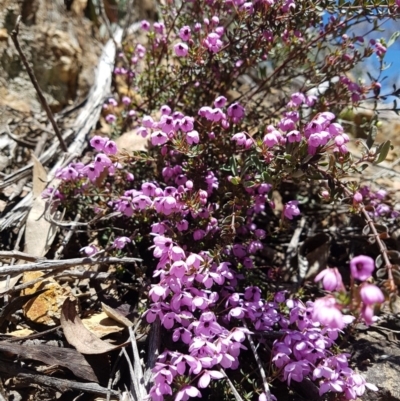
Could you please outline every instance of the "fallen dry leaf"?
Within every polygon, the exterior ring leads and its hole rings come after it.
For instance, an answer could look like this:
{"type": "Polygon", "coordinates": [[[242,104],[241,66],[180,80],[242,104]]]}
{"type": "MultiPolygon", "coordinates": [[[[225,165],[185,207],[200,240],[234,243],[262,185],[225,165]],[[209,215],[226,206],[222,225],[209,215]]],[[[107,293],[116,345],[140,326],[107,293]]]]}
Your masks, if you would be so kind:
{"type": "Polygon", "coordinates": [[[120,312],[107,305],[102,302],[102,304],[101,302],[103,312],[110,318],[123,325],[126,327],[130,327],[133,326],[133,322],[132,322],[121,314],[120,312]]]}
{"type": "Polygon", "coordinates": [[[72,345],[80,352],[84,354],[100,354],[115,350],[129,344],[129,342],[117,346],[113,346],[97,337],[84,326],[76,311],[77,301],[68,297],[64,302],[61,313],[61,319],[60,319],[64,334],[68,342],[72,345]]]}
{"type": "Polygon", "coordinates": [[[147,151],[148,138],[144,138],[140,135],[137,134],[138,128],[133,130],[125,133],[120,136],[115,141],[119,150],[128,152],[139,151],[147,151]]]}
{"type": "Polygon", "coordinates": [[[32,154],[33,164],[33,186],[32,190],[33,196],[33,203],[27,218],[25,233],[25,239],[24,252],[36,256],[42,257],[46,254],[54,239],[57,231],[55,226],[47,221],[45,219],[44,215],[46,204],[45,200],[40,197],[47,184],[47,175],[46,171],[38,159],[32,154]]]}
{"type": "Polygon", "coordinates": [[[22,274],[20,274],[10,277],[9,281],[7,283],[7,278],[0,280],[0,294],[4,293],[2,292],[7,292],[8,290],[13,288],[18,281],[22,276],[22,274]]]}
{"type": "Polygon", "coordinates": [[[123,331],[125,326],[121,324],[116,324],[116,321],[110,318],[106,313],[103,312],[94,314],[87,318],[82,319],[83,325],[87,328],[94,334],[100,338],[101,338],[110,334],[123,331]]]}
{"type": "Polygon", "coordinates": [[[26,345],[22,345],[14,343],[9,343],[4,341],[0,341],[0,351],[9,352],[19,356],[22,359],[31,359],[39,361],[49,365],[56,365],[68,368],[76,376],[92,382],[99,382],[93,370],[89,364],[81,354],[73,349],[56,347],[47,345],[40,345],[36,344],[34,347],[26,345]]]}

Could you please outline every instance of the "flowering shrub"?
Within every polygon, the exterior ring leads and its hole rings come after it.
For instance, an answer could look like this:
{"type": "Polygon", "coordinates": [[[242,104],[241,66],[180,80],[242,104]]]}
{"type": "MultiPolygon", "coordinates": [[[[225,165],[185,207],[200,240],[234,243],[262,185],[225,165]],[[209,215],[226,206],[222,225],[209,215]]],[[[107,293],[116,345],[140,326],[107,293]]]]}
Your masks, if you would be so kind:
{"type": "MultiPolygon", "coordinates": [[[[94,155],[89,163],[74,162],[57,172],[62,184],[45,192],[50,201],[65,208],[68,216],[78,212],[86,218],[93,232],[81,250],[85,255],[133,253],[142,257],[144,265],[135,269],[135,276],[149,281],[142,315],[145,322],[162,324],[163,338],[148,398],[184,400],[204,394],[214,398],[229,397],[227,381],[236,383],[244,399],[272,400],[269,385],[275,386],[278,379],[290,386],[295,382],[312,381],[322,395],[330,392],[350,400],[361,396],[367,388],[378,390],[350,367],[349,355],[339,351],[335,342],[347,325],[362,321],[371,325],[376,319],[374,306],[394,295],[397,290],[392,266],[380,261],[379,287],[374,284],[375,261],[362,253],[350,259],[344,279],[336,266],[319,272],[314,281],[321,282],[326,296],[296,294],[283,278],[282,268],[270,261],[263,251],[280,236],[289,238],[299,216],[322,205],[342,202],[353,214],[365,214],[370,232],[364,233],[376,239],[374,221],[384,224],[398,216],[385,191],[360,186],[344,177],[360,174],[369,164],[382,162],[390,149],[390,142],[377,146],[369,137],[359,160],[353,157],[348,146],[350,139],[338,116],[343,110],[379,96],[377,79],[367,83],[355,82],[349,73],[356,64],[372,56],[384,60],[387,47],[383,40],[367,43],[347,30],[366,16],[378,22],[385,16],[396,17],[397,5],[361,7],[363,15],[347,5],[339,15],[335,2],[283,1],[200,0],[191,2],[171,2],[161,8],[162,20],[153,24],[142,20],[141,27],[145,37],[141,42],[128,41],[116,70],[116,96],[105,103],[104,116],[112,131],[111,139],[95,135],[90,142],[94,155]],[[115,138],[129,128],[149,141],[148,151],[128,153],[116,146],[115,138]],[[269,369],[266,381],[253,372],[264,365],[269,369]],[[283,194],[283,206],[277,206],[273,191],[283,194]],[[255,339],[259,349],[250,347],[255,339]]],[[[373,130],[378,120],[373,118],[368,129],[373,130]]]]}

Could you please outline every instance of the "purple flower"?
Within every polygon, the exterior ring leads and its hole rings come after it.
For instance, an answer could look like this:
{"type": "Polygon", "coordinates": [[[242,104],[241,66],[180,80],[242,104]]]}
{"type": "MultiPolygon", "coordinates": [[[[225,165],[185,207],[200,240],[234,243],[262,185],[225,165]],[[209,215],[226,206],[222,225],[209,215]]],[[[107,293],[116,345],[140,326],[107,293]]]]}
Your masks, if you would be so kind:
{"type": "Polygon", "coordinates": [[[312,317],[314,321],[319,322],[324,326],[334,329],[342,329],[345,325],[345,323],[341,311],[337,308],[335,299],[331,296],[318,299],[314,302],[313,313],[312,317]]]}
{"type": "Polygon", "coordinates": [[[131,242],[131,239],[127,237],[123,236],[115,238],[114,243],[113,241],[113,246],[118,249],[122,249],[124,248],[126,244],[131,242]]]}
{"type": "Polygon", "coordinates": [[[291,381],[292,380],[299,382],[303,381],[304,377],[305,376],[310,373],[311,369],[309,364],[307,361],[301,360],[302,361],[298,361],[287,364],[284,369],[284,380],[286,380],[289,386],[291,381]]]}
{"type": "Polygon", "coordinates": [[[285,217],[291,220],[293,219],[293,217],[300,215],[300,211],[298,207],[298,201],[294,200],[287,202],[284,207],[283,214],[285,217]]]}
{"type": "Polygon", "coordinates": [[[361,203],[363,201],[363,197],[361,193],[357,191],[357,192],[354,193],[353,198],[354,203],[361,203]]]}
{"type": "Polygon", "coordinates": [[[240,121],[240,120],[244,118],[245,112],[245,110],[243,106],[241,106],[237,101],[229,106],[227,110],[227,114],[235,123],[240,121]]]}
{"type": "Polygon", "coordinates": [[[360,295],[362,302],[366,305],[372,305],[378,303],[383,303],[385,299],[385,298],[382,292],[376,285],[370,284],[363,284],[360,290],[360,295]]]}
{"type": "Polygon", "coordinates": [[[263,141],[264,144],[269,147],[272,147],[278,144],[279,142],[278,136],[276,135],[277,131],[273,131],[273,132],[268,133],[264,136],[263,141]]]}
{"type": "Polygon", "coordinates": [[[148,31],[150,28],[150,23],[146,20],[142,20],[141,23],[141,27],[144,31],[148,31]]]}
{"type": "Polygon", "coordinates": [[[104,147],[107,142],[107,138],[106,138],[96,135],[90,141],[90,145],[95,149],[98,151],[103,151],[104,147]]]}
{"type": "Polygon", "coordinates": [[[108,114],[105,118],[106,122],[110,124],[114,123],[116,120],[116,116],[113,114],[108,114]]]}
{"type": "Polygon", "coordinates": [[[89,257],[97,253],[98,251],[97,247],[94,245],[89,245],[80,249],[80,252],[84,252],[89,257]]]}
{"type": "Polygon", "coordinates": [[[168,138],[167,134],[161,131],[156,131],[151,134],[151,142],[153,146],[160,145],[162,145],[168,142],[168,138]]]}
{"type": "Polygon", "coordinates": [[[198,144],[200,139],[199,138],[199,133],[196,131],[195,130],[188,132],[186,135],[186,140],[189,145],[198,144]]]}
{"type": "Polygon", "coordinates": [[[214,102],[214,106],[217,108],[221,108],[224,107],[227,101],[227,98],[223,96],[220,96],[216,98],[214,102]]]}
{"type": "Polygon", "coordinates": [[[182,387],[180,391],[176,394],[175,401],[187,401],[190,397],[195,398],[193,397],[197,397],[201,398],[202,397],[200,392],[196,387],[187,385],[183,387],[182,387]]]}
{"type": "Polygon", "coordinates": [[[301,140],[301,135],[299,131],[295,130],[291,131],[286,134],[286,137],[289,143],[300,142],[301,140]]]}
{"type": "Polygon", "coordinates": [[[198,383],[198,387],[203,388],[207,388],[210,382],[211,378],[216,379],[220,379],[224,378],[224,374],[218,371],[212,370],[206,370],[202,375],[199,380],[198,383]]]}
{"type": "Polygon", "coordinates": [[[330,291],[339,291],[345,288],[343,286],[342,278],[337,268],[327,268],[322,271],[316,276],[314,281],[317,282],[322,280],[322,283],[325,290],[330,291]]]}
{"type": "Polygon", "coordinates": [[[350,262],[350,267],[351,275],[356,279],[363,281],[367,280],[372,274],[374,270],[374,263],[373,259],[368,256],[362,255],[353,258],[350,262]]]}
{"type": "Polygon", "coordinates": [[[103,150],[105,154],[110,155],[114,155],[116,154],[118,150],[115,142],[111,140],[108,140],[105,144],[103,150]]]}
{"type": "Polygon", "coordinates": [[[218,53],[221,49],[224,43],[220,40],[220,36],[216,33],[212,32],[213,33],[208,34],[206,38],[203,41],[203,45],[209,50],[213,53],[218,53]]]}
{"type": "Polygon", "coordinates": [[[189,26],[185,26],[181,28],[179,32],[179,37],[185,42],[189,40],[191,36],[191,30],[189,26]]]}
{"type": "Polygon", "coordinates": [[[176,56],[181,57],[186,57],[188,53],[188,46],[184,43],[180,42],[174,46],[174,49],[176,56]]]}

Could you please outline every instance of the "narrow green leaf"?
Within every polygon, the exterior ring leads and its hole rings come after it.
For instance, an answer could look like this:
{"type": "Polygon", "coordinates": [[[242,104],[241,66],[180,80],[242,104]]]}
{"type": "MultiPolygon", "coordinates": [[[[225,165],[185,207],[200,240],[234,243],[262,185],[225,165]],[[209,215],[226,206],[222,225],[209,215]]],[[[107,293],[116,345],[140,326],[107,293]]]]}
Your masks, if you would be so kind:
{"type": "Polygon", "coordinates": [[[382,144],[379,155],[377,159],[374,164],[378,164],[384,161],[386,158],[390,149],[391,145],[391,141],[389,140],[382,144]]]}
{"type": "Polygon", "coordinates": [[[232,156],[230,162],[231,171],[234,176],[238,176],[238,172],[237,163],[235,156],[232,156]]]}
{"type": "Polygon", "coordinates": [[[387,48],[388,48],[392,45],[393,45],[395,41],[399,38],[400,35],[400,31],[397,31],[393,33],[390,38],[387,44],[387,48]]]}

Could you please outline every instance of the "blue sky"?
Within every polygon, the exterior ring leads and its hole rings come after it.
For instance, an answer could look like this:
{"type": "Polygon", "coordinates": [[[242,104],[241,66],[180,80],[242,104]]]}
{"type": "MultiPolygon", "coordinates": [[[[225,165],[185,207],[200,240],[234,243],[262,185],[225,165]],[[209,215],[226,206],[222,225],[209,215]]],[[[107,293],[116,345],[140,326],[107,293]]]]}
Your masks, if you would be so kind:
{"type": "MultiPolygon", "coordinates": [[[[382,83],[382,89],[381,93],[384,94],[393,89],[392,87],[393,83],[396,83],[398,88],[400,87],[400,38],[398,38],[394,44],[388,49],[384,60],[386,64],[392,63],[391,67],[384,71],[380,77],[389,76],[382,83]]],[[[372,23],[368,22],[357,24],[355,28],[348,33],[349,35],[353,34],[357,36],[363,36],[366,44],[372,38],[377,39],[384,38],[388,42],[393,32],[400,31],[400,19],[396,20],[398,21],[390,20],[384,23],[381,27],[384,31],[382,32],[376,32],[366,35],[366,33],[372,28],[372,23]]],[[[367,60],[362,66],[358,68],[358,72],[366,71],[370,72],[372,76],[376,77],[378,75],[379,63],[377,56],[375,54],[367,60]]],[[[322,17],[325,22],[330,14],[326,14],[322,17]]],[[[368,74],[365,74],[366,81],[369,82],[368,74]]],[[[393,98],[388,100],[393,101],[393,98]]]]}

